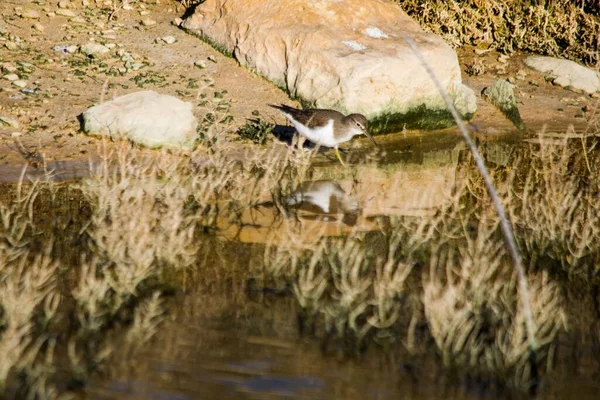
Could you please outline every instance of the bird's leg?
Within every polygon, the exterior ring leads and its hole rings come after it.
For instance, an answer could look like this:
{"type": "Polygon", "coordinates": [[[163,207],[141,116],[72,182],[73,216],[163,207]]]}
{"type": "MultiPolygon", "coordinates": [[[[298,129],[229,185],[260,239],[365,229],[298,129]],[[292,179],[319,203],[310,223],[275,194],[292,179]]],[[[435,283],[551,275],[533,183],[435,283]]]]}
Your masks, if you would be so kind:
{"type": "Polygon", "coordinates": [[[342,159],[339,152],[338,146],[336,146],[334,147],[336,155],[340,162],[341,162],[342,166],[346,167],[346,165],[342,159]]]}

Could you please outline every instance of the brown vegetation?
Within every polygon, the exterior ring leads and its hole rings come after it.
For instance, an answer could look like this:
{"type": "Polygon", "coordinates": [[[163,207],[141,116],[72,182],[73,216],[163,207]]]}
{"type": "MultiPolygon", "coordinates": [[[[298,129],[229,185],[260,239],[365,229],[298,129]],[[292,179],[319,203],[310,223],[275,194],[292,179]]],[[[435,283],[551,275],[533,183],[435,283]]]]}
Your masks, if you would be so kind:
{"type": "Polygon", "coordinates": [[[585,9],[571,0],[563,0],[536,2],[519,0],[506,2],[482,0],[456,1],[434,0],[427,1],[396,0],[401,7],[427,30],[438,34],[454,46],[487,44],[491,47],[505,53],[511,53],[518,50],[553,56],[559,56],[593,65],[598,64],[600,21],[592,8],[585,9]]]}

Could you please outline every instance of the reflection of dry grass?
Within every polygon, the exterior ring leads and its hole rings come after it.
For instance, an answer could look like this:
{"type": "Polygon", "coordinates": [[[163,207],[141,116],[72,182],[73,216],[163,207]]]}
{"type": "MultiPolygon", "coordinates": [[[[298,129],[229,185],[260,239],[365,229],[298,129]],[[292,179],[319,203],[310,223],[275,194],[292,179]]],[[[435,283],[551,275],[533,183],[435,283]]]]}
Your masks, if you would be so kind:
{"type": "Polygon", "coordinates": [[[397,300],[405,291],[405,282],[413,266],[413,261],[399,257],[402,250],[401,242],[407,237],[401,235],[390,237],[385,246],[385,255],[380,256],[369,250],[364,234],[357,232],[351,234],[350,238],[320,238],[311,232],[305,238],[301,232],[295,234],[290,230],[290,240],[271,246],[267,246],[265,254],[265,267],[268,273],[284,279],[293,281],[294,292],[301,306],[306,309],[311,323],[322,321],[326,331],[337,336],[352,335],[360,342],[373,328],[385,329],[393,325],[399,319],[400,305],[397,300]],[[313,240],[314,246],[307,246],[307,240],[313,240]]]}
{"type": "Polygon", "coordinates": [[[58,265],[50,256],[50,246],[41,252],[32,250],[29,245],[32,233],[33,217],[33,204],[39,191],[36,183],[27,188],[19,183],[12,202],[0,203],[0,303],[0,352],[2,356],[0,363],[0,396],[15,377],[19,377],[24,382],[29,382],[33,392],[42,395],[51,395],[51,390],[45,386],[45,380],[52,368],[45,362],[52,359],[52,339],[38,333],[48,327],[55,318],[61,297],[57,290],[56,276],[58,265]]]}
{"type": "Polygon", "coordinates": [[[498,236],[498,222],[496,216],[483,214],[476,218],[477,222],[464,232],[465,243],[446,244],[433,251],[424,283],[423,300],[426,318],[432,335],[440,351],[445,365],[493,375],[517,387],[528,387],[535,382],[536,373],[532,371],[548,353],[549,346],[553,345],[558,331],[565,327],[566,316],[562,310],[564,301],[561,297],[557,283],[549,279],[546,273],[528,277],[532,301],[531,307],[537,330],[535,334],[539,344],[535,354],[540,359],[532,361],[526,330],[522,303],[519,299],[514,274],[507,260],[504,245],[498,236]]]}
{"type": "Polygon", "coordinates": [[[263,266],[267,276],[283,279],[291,284],[309,326],[323,328],[316,331],[362,342],[382,330],[394,332],[401,326],[408,330],[407,348],[416,351],[412,342],[415,319],[424,319],[445,364],[458,370],[490,377],[517,388],[527,388],[538,383],[538,375],[547,360],[551,360],[558,332],[565,329],[567,324],[562,285],[552,274],[559,265],[571,276],[596,277],[600,248],[597,205],[592,196],[598,186],[598,180],[585,165],[599,161],[589,152],[587,161],[581,155],[581,147],[567,142],[543,143],[516,151],[510,166],[493,170],[495,183],[511,218],[528,266],[527,280],[531,293],[531,307],[538,347],[533,350],[527,340],[525,318],[520,293],[500,231],[498,217],[494,214],[480,177],[468,160],[456,175],[461,177],[445,204],[436,205],[437,211],[418,216],[389,218],[381,224],[381,234],[368,234],[355,231],[345,238],[326,238],[315,232],[302,232],[294,221],[287,222],[286,240],[275,241],[266,247],[263,266]],[[421,270],[422,288],[412,284],[416,270],[421,270]],[[411,301],[418,296],[422,302],[411,301]]]}
{"type": "MultiPolygon", "coordinates": [[[[47,398],[59,393],[52,382],[55,372],[85,383],[91,372],[107,361],[118,343],[133,348],[149,341],[165,313],[160,289],[175,278],[177,273],[196,264],[201,243],[197,234],[216,230],[219,219],[230,219],[234,224],[238,210],[258,204],[266,196],[283,196],[300,173],[306,173],[308,163],[297,162],[298,153],[263,149],[248,157],[249,162],[242,164],[227,157],[228,143],[215,140],[208,149],[200,148],[189,157],[151,153],[126,146],[106,156],[79,187],[92,205],[91,219],[86,229],[91,247],[75,268],[59,271],[57,262],[53,260],[51,242],[44,253],[35,250],[32,240],[44,241],[42,236],[34,236],[35,205],[42,193],[53,194],[53,183],[19,184],[9,201],[0,203],[0,349],[3,355],[0,364],[0,396],[10,387],[11,392],[47,398]],[[56,351],[52,331],[69,329],[57,323],[66,319],[75,322],[71,331],[60,333],[66,337],[56,351]],[[66,292],[57,285],[57,276],[73,277],[72,283],[66,292]],[[118,339],[118,331],[125,332],[124,341],[118,339]],[[66,358],[56,358],[54,352],[64,354],[66,358]],[[63,297],[70,298],[66,303],[60,302],[63,297]]],[[[44,196],[43,201],[51,201],[51,196],[44,196]]]]}
{"type": "MultiPolygon", "coordinates": [[[[539,347],[533,360],[526,341],[523,311],[518,291],[493,212],[480,180],[467,160],[457,175],[462,177],[445,201],[431,205],[432,211],[412,217],[379,217],[380,232],[363,233],[356,229],[346,237],[325,237],[318,224],[311,225],[312,232],[303,231],[297,220],[287,216],[283,200],[301,180],[312,173],[305,153],[272,147],[256,149],[241,161],[229,158],[229,144],[218,140],[186,157],[124,147],[104,159],[94,175],[79,185],[91,203],[92,214],[86,231],[91,241],[89,252],[74,268],[59,269],[48,248],[40,254],[31,247],[30,241],[40,185],[21,186],[10,203],[0,203],[0,348],[5,355],[0,366],[0,391],[18,376],[26,390],[48,397],[55,392],[51,383],[58,364],[53,353],[66,354],[67,373],[83,382],[126,342],[135,347],[149,341],[164,316],[165,302],[161,290],[180,270],[205,268],[200,254],[205,238],[227,224],[236,224],[241,211],[270,199],[281,212],[284,237],[267,245],[258,266],[266,280],[277,279],[289,283],[308,323],[327,338],[341,339],[353,351],[374,339],[397,336],[404,328],[408,331],[407,348],[418,352],[414,342],[427,343],[427,338],[415,338],[417,320],[423,322],[445,365],[495,378],[521,388],[530,385],[544,360],[551,356],[557,333],[566,326],[563,294],[552,271],[551,256],[572,276],[594,275],[598,251],[597,207],[591,196],[597,182],[569,144],[535,145],[533,153],[515,157],[509,171],[498,169],[494,175],[531,270],[527,274],[539,347]],[[49,332],[57,329],[56,324],[68,318],[73,324],[73,331],[64,332],[68,344],[57,350],[49,332]],[[70,277],[70,288],[59,290],[56,275],[70,277]]],[[[358,198],[377,197],[377,193],[367,193],[358,198]]],[[[589,153],[591,166],[598,161],[589,153]]]]}
{"type": "MultiPolygon", "coordinates": [[[[569,275],[583,278],[596,277],[599,271],[598,264],[599,259],[600,227],[598,217],[600,210],[595,193],[598,187],[598,179],[582,165],[581,148],[565,141],[557,143],[540,142],[539,148],[533,150],[533,160],[524,177],[522,187],[516,191],[521,200],[512,204],[515,223],[522,229],[522,245],[532,257],[545,257],[559,261],[562,267],[569,275]]],[[[588,153],[593,162],[598,161],[594,151],[588,153]]]]}

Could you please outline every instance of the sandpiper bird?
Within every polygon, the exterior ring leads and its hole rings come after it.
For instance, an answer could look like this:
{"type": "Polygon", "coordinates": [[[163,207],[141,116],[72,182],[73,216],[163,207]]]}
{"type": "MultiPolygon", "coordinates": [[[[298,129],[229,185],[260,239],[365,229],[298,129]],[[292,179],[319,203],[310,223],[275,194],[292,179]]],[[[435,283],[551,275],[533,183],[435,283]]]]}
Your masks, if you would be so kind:
{"type": "Polygon", "coordinates": [[[351,140],[354,135],[365,134],[377,147],[377,144],[367,131],[367,120],[365,116],[361,114],[352,114],[345,116],[338,111],[325,109],[312,109],[302,110],[284,105],[269,105],[279,110],[294,126],[297,132],[315,144],[327,147],[333,147],[340,162],[345,166],[338,149],[339,144],[351,140]]]}

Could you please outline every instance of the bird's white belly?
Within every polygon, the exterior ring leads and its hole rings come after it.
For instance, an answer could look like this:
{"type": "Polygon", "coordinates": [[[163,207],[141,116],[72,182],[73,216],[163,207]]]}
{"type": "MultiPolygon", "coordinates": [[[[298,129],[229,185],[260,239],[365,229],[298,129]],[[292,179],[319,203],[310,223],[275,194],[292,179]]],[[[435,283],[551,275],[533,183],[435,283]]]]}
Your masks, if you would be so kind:
{"type": "Polygon", "coordinates": [[[290,120],[300,135],[305,137],[312,142],[316,144],[328,147],[335,147],[338,143],[334,140],[333,133],[333,119],[329,120],[327,124],[321,127],[310,129],[296,121],[291,117],[290,120]]]}

